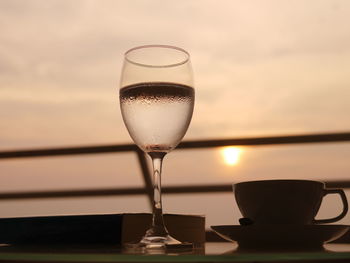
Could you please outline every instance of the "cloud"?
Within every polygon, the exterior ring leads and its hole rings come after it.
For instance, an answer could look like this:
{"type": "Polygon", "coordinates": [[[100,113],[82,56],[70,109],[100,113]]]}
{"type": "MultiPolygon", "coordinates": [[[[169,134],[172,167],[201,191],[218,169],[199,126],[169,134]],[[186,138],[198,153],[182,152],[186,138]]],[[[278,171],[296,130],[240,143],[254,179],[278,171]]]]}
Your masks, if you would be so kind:
{"type": "MultiPolygon", "coordinates": [[[[87,105],[97,113],[114,123],[115,108],[108,114],[106,109],[111,110],[112,105],[118,108],[117,95],[119,77],[124,51],[135,45],[155,43],[173,44],[184,47],[190,51],[194,68],[196,84],[196,111],[188,134],[188,138],[231,136],[236,134],[281,132],[328,129],[330,123],[341,129],[349,128],[344,119],[348,108],[344,100],[349,82],[346,70],[349,66],[350,33],[348,29],[350,4],[346,1],[315,1],[301,2],[279,1],[219,1],[180,1],[176,2],[152,1],[40,1],[0,1],[0,28],[2,33],[0,37],[0,103],[4,112],[12,112],[12,119],[3,115],[7,123],[11,124],[8,129],[23,121],[22,115],[45,122],[62,133],[60,142],[71,136],[72,132],[61,128],[68,114],[76,119],[70,128],[78,134],[82,132],[82,122],[87,105]],[[328,92],[317,92],[332,87],[332,103],[325,104],[328,92]],[[326,122],[320,118],[314,118],[318,113],[329,118],[326,122]],[[318,99],[310,100],[312,94],[318,94],[318,99]],[[334,115],[338,116],[339,120],[333,120],[334,115]],[[310,118],[318,122],[309,123],[310,118]]],[[[122,122],[112,128],[122,134],[121,141],[126,139],[122,122]]],[[[95,137],[112,138],[101,134],[95,137]]],[[[108,127],[107,120],[102,125],[108,127]]]]}

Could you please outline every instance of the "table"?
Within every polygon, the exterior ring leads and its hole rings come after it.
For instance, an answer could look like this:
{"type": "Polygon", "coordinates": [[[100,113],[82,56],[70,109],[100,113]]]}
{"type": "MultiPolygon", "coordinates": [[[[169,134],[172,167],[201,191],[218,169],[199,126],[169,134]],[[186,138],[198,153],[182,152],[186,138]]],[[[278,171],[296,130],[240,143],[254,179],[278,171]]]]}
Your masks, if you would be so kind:
{"type": "Polygon", "coordinates": [[[240,251],[235,243],[223,242],[209,242],[205,244],[205,249],[200,249],[194,252],[172,253],[165,255],[145,255],[125,254],[118,248],[102,246],[84,247],[15,247],[0,245],[0,262],[325,262],[350,262],[350,244],[325,244],[324,250],[312,251],[259,251],[240,251]]]}

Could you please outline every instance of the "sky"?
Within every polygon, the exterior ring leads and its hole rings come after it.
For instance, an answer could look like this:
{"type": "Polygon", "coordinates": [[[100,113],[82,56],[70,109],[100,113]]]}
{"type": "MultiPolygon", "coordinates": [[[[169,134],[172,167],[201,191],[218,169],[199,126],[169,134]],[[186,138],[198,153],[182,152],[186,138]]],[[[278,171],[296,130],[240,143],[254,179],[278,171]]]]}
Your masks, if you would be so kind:
{"type": "MultiPolygon", "coordinates": [[[[190,53],[194,72],[196,96],[195,109],[191,124],[184,140],[211,139],[349,131],[350,95],[350,2],[346,0],[320,0],[298,1],[276,0],[221,1],[207,0],[154,1],[138,0],[131,1],[85,0],[0,0],[0,150],[126,143],[132,143],[121,117],[118,99],[119,81],[124,52],[132,47],[148,44],[167,44],[182,47],[190,53]]],[[[234,166],[224,165],[219,150],[187,151],[174,151],[165,159],[163,184],[226,183],[248,179],[292,178],[343,179],[348,177],[350,148],[348,143],[302,146],[252,147],[242,150],[241,162],[234,166]],[[197,163],[207,163],[199,168],[197,163]]],[[[33,190],[101,187],[142,186],[135,156],[130,154],[51,158],[0,161],[0,191],[33,190]]],[[[20,203],[9,202],[0,205],[0,217],[37,214],[104,212],[113,211],[114,200],[99,199],[93,211],[90,199],[69,202],[53,199],[54,206],[45,205],[51,201],[27,201],[20,203]]],[[[180,197],[168,196],[168,209],[181,212],[180,197]]],[[[128,206],[137,211],[146,205],[144,201],[128,198],[128,206]]],[[[212,202],[234,202],[230,194],[224,195],[212,202]]],[[[190,212],[202,197],[196,195],[190,206],[182,211],[190,212]]],[[[213,210],[225,221],[225,211],[213,210]]],[[[204,208],[197,213],[215,213],[204,208]]]]}

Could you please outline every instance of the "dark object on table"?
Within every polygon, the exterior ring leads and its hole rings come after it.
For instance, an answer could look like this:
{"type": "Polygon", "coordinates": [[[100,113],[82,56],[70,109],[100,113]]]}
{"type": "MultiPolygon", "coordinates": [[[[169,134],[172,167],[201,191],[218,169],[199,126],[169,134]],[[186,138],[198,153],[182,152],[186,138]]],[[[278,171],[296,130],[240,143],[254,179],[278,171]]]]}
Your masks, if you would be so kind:
{"type": "Polygon", "coordinates": [[[254,223],[253,220],[252,220],[249,218],[240,218],[239,221],[240,225],[244,226],[251,225],[254,223]]]}
{"type": "Polygon", "coordinates": [[[251,249],[257,251],[280,250],[323,250],[323,244],[335,240],[343,235],[349,230],[350,226],[346,225],[317,224],[311,225],[301,225],[267,224],[264,225],[254,224],[249,226],[233,225],[224,225],[210,226],[220,236],[229,241],[238,243],[240,249],[251,249]]]}
{"type": "MultiPolygon", "coordinates": [[[[119,245],[128,242],[138,241],[149,227],[151,223],[151,214],[142,213],[140,214],[123,214],[89,215],[56,216],[42,217],[12,218],[6,218],[0,219],[0,244],[25,245],[43,244],[47,245],[52,244],[114,244],[119,245]]],[[[204,244],[205,240],[205,216],[165,214],[164,219],[169,231],[174,237],[183,242],[190,242],[196,244],[204,244]]]]}

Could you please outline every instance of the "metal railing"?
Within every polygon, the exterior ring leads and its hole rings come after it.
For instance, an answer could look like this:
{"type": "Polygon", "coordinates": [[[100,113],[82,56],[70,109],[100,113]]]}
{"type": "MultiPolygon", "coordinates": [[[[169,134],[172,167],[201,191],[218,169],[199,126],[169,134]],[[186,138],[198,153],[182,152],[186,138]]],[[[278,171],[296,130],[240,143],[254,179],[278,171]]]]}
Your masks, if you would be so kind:
{"type": "MultiPolygon", "coordinates": [[[[19,158],[29,158],[91,154],[113,153],[124,152],[133,152],[137,155],[138,161],[142,174],[145,187],[133,188],[86,189],[81,190],[43,191],[0,193],[0,200],[30,199],[53,198],[80,197],[112,196],[125,195],[147,195],[151,205],[153,200],[152,178],[145,155],[138,147],[133,144],[123,144],[121,145],[91,146],[58,148],[27,150],[5,151],[0,152],[0,160],[19,158]]],[[[282,136],[252,138],[242,138],[218,140],[206,140],[186,141],[181,143],[177,148],[178,150],[208,148],[228,146],[252,146],[277,145],[315,143],[323,143],[350,142],[350,132],[345,132],[341,133],[313,134],[282,136]]],[[[222,192],[231,192],[232,188],[230,184],[217,184],[215,185],[168,186],[162,187],[162,193],[167,194],[222,192]]],[[[325,182],[327,187],[346,188],[350,188],[350,180],[332,181],[325,182]]],[[[208,229],[206,235],[206,241],[225,241],[208,229]]],[[[350,243],[350,236],[346,235],[338,242],[350,243]]]]}
{"type": "MultiPolygon", "coordinates": [[[[27,150],[5,151],[0,152],[0,159],[29,158],[76,155],[127,152],[133,152],[137,155],[138,161],[142,174],[145,187],[133,188],[113,188],[95,189],[73,190],[51,191],[11,192],[12,193],[0,193],[0,200],[11,199],[48,198],[77,197],[107,196],[126,195],[142,195],[147,194],[151,203],[153,199],[152,191],[152,178],[145,155],[138,147],[133,144],[123,144],[121,145],[89,146],[27,150]]],[[[251,138],[221,139],[222,140],[206,140],[184,141],[177,148],[178,150],[208,148],[228,146],[252,146],[275,145],[319,143],[350,142],[350,132],[344,132],[340,133],[306,134],[300,135],[278,136],[251,138]]],[[[215,185],[170,186],[165,186],[161,189],[164,194],[198,193],[217,192],[230,192],[232,189],[230,184],[219,184],[215,185]]],[[[335,187],[350,188],[350,179],[343,181],[330,181],[326,182],[327,187],[335,187]]]]}

